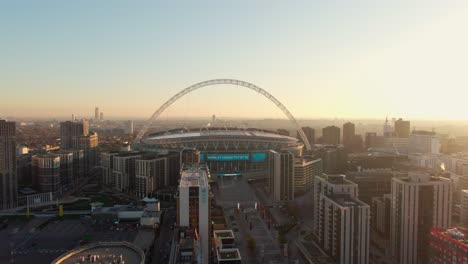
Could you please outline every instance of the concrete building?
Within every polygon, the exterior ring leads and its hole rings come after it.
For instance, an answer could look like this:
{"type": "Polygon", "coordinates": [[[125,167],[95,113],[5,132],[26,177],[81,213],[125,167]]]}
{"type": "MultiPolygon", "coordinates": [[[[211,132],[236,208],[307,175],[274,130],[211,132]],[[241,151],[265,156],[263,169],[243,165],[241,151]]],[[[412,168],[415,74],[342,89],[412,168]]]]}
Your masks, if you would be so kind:
{"type": "Polygon", "coordinates": [[[391,186],[392,178],[397,177],[402,177],[406,175],[405,173],[396,172],[388,168],[382,169],[366,169],[355,172],[346,172],[346,178],[351,181],[357,184],[359,189],[359,199],[368,204],[372,204],[372,198],[381,196],[383,194],[391,193],[391,186]]]}
{"type": "Polygon", "coordinates": [[[112,175],[114,184],[114,188],[122,192],[132,193],[135,189],[136,173],[135,166],[136,168],[136,160],[141,158],[141,153],[137,152],[129,152],[125,153],[121,153],[117,155],[113,156],[112,169],[112,175]]]}
{"type": "Polygon", "coordinates": [[[307,158],[296,158],[294,164],[294,196],[296,197],[307,192],[312,189],[314,181],[314,177],[323,173],[323,163],[321,159],[312,159],[305,157],[307,158]]]}
{"type": "Polygon", "coordinates": [[[113,168],[113,160],[114,156],[118,155],[118,152],[105,152],[100,154],[100,160],[102,172],[102,176],[101,180],[102,184],[107,185],[114,186],[115,184],[113,174],[112,172],[113,168]]]}
{"type": "Polygon", "coordinates": [[[32,154],[28,153],[28,154],[17,155],[16,159],[17,177],[17,183],[19,187],[19,188],[29,186],[31,186],[32,182],[32,176],[31,172],[32,164],[32,154]]]}
{"type": "Polygon", "coordinates": [[[79,142],[81,137],[85,137],[89,135],[89,121],[85,120],[80,121],[82,122],[69,121],[61,122],[60,125],[60,144],[62,149],[75,148],[79,148],[79,142]]]}
{"type": "Polygon", "coordinates": [[[201,164],[185,165],[181,170],[181,175],[177,199],[177,220],[178,226],[196,229],[198,234],[199,258],[199,263],[209,263],[211,251],[210,239],[211,235],[210,224],[210,192],[209,185],[210,173],[208,168],[201,164]]]}
{"type": "Polygon", "coordinates": [[[295,165],[294,167],[295,157],[291,152],[287,151],[281,151],[279,152],[272,150],[268,153],[269,169],[269,181],[270,193],[275,201],[285,201],[294,199],[294,187],[295,165]]]}
{"type": "Polygon", "coordinates": [[[430,234],[430,246],[429,251],[430,259],[428,263],[468,263],[468,230],[460,227],[454,227],[452,228],[435,228],[431,229],[430,234]]]}
{"type": "Polygon", "coordinates": [[[56,193],[61,191],[60,170],[60,156],[53,154],[41,154],[39,155],[34,155],[32,158],[32,166],[33,182],[33,186],[40,192],[49,192],[56,193]]]}
{"type": "Polygon", "coordinates": [[[73,169],[74,165],[74,161],[73,152],[64,150],[59,150],[61,151],[53,152],[53,154],[57,155],[60,159],[60,182],[62,189],[66,190],[70,190],[74,188],[74,173],[73,169]]]}
{"type": "MultiPolygon", "coordinates": [[[[314,145],[315,143],[315,129],[311,128],[313,127],[302,127],[302,129],[304,133],[305,134],[308,141],[309,141],[310,145],[314,145]]],[[[301,138],[299,134],[299,132],[297,132],[297,137],[299,140],[299,142],[303,143],[301,138]]]]}
{"type": "Polygon", "coordinates": [[[427,252],[429,246],[428,235],[433,227],[447,228],[451,225],[452,205],[452,183],[449,179],[432,177],[426,174],[409,173],[408,177],[392,179],[392,197],[391,220],[391,232],[392,254],[399,263],[429,263],[427,252]]]}
{"type": "Polygon", "coordinates": [[[461,193],[461,209],[460,220],[460,224],[465,227],[468,228],[468,189],[466,190],[462,190],[461,193]]]}
{"type": "Polygon", "coordinates": [[[355,135],[355,124],[351,123],[352,122],[348,122],[343,125],[343,144],[346,148],[350,148],[351,147],[353,143],[353,139],[355,135]]]}
{"type": "Polygon", "coordinates": [[[387,194],[377,197],[372,197],[371,212],[371,225],[372,229],[379,233],[384,239],[389,239],[390,235],[390,227],[391,205],[391,194],[387,194]]]}
{"type": "Polygon", "coordinates": [[[0,210],[17,207],[18,191],[18,184],[16,164],[16,140],[15,122],[9,122],[4,120],[0,120],[0,192],[0,210]]]}
{"type": "Polygon", "coordinates": [[[135,193],[137,197],[142,198],[146,197],[150,194],[154,194],[156,190],[162,189],[165,185],[168,176],[167,165],[167,161],[166,157],[158,157],[156,154],[151,156],[145,156],[136,160],[136,168],[135,193]]]}
{"type": "Polygon", "coordinates": [[[314,220],[314,231],[320,245],[324,251],[338,263],[369,263],[369,239],[370,217],[370,209],[368,205],[357,199],[357,194],[358,190],[357,185],[345,179],[345,175],[327,175],[323,174],[315,178],[314,193],[314,210],[316,217],[314,220]]]}
{"type": "Polygon", "coordinates": [[[435,132],[425,131],[413,131],[410,136],[409,145],[409,153],[426,153],[439,154],[441,145],[439,137],[437,136],[435,132]]]}
{"type": "Polygon", "coordinates": [[[340,144],[340,139],[341,135],[340,134],[341,132],[339,127],[333,126],[329,126],[322,129],[322,138],[323,144],[328,144],[335,145],[340,144]]]}
{"type": "Polygon", "coordinates": [[[215,256],[214,263],[223,264],[238,264],[242,263],[241,255],[238,248],[236,248],[235,239],[234,234],[232,230],[213,230],[213,239],[216,252],[215,256]]]}
{"type": "Polygon", "coordinates": [[[400,138],[408,138],[410,134],[410,121],[405,121],[401,118],[399,118],[399,119],[395,121],[395,127],[394,131],[396,136],[400,138]]]}

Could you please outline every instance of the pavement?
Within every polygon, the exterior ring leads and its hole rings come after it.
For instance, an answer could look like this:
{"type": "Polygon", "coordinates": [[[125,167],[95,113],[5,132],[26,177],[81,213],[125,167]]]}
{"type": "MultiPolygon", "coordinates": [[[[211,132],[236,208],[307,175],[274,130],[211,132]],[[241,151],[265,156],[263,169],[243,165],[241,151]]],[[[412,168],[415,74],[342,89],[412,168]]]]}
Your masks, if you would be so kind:
{"type": "Polygon", "coordinates": [[[165,210],[162,224],[157,232],[159,233],[155,241],[153,250],[152,263],[154,264],[163,263],[167,263],[169,258],[170,250],[173,237],[174,230],[170,228],[176,221],[176,212],[175,208],[169,208],[165,210]]]}
{"type": "Polygon", "coordinates": [[[287,263],[282,254],[282,251],[277,242],[277,238],[276,231],[272,229],[268,229],[267,225],[257,210],[255,210],[255,204],[258,200],[252,186],[247,183],[243,178],[237,177],[224,177],[218,180],[218,188],[214,191],[216,203],[222,206],[224,210],[226,219],[228,220],[228,226],[233,229],[242,259],[243,263],[287,263]],[[247,237],[250,236],[256,241],[256,248],[254,253],[250,252],[247,246],[247,237]],[[237,207],[238,203],[242,210],[238,212],[237,207]],[[252,229],[249,228],[252,224],[252,229]]]}

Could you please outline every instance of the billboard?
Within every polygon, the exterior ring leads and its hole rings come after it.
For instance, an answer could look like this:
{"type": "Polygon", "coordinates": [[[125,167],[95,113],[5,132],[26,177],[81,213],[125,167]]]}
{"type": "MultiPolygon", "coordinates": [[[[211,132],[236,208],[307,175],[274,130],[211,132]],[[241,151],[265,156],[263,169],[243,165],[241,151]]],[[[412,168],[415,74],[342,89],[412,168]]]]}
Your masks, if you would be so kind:
{"type": "Polygon", "coordinates": [[[251,153],[253,154],[245,153],[221,154],[212,154],[200,153],[200,160],[201,162],[210,161],[218,161],[222,162],[235,161],[243,161],[260,162],[264,162],[266,159],[266,153],[264,152],[258,152],[256,153],[251,153]]]}

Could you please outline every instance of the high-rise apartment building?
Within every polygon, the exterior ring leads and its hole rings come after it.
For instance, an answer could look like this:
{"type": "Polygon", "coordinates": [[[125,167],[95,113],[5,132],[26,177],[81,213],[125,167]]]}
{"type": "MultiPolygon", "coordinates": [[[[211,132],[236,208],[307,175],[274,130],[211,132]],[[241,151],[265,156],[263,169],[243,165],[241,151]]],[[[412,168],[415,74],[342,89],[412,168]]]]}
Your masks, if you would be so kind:
{"type": "Polygon", "coordinates": [[[136,160],[136,176],[135,185],[136,197],[143,198],[159,189],[162,189],[165,185],[166,180],[168,176],[167,163],[167,157],[149,156],[145,156],[141,158],[136,160]]]}
{"type": "Polygon", "coordinates": [[[323,173],[323,163],[321,159],[311,159],[306,157],[304,158],[296,158],[294,164],[294,196],[296,197],[309,191],[312,190],[313,185],[314,181],[314,177],[323,173]]]}
{"type": "Polygon", "coordinates": [[[73,148],[79,148],[80,138],[88,136],[89,132],[89,123],[86,119],[79,122],[71,121],[60,122],[60,131],[61,147],[62,149],[73,148]]]}
{"type": "MultiPolygon", "coordinates": [[[[315,143],[315,129],[311,128],[313,127],[306,126],[308,127],[302,127],[302,129],[304,133],[305,134],[308,141],[309,141],[310,145],[314,145],[315,143]]],[[[301,139],[299,132],[297,132],[297,137],[302,144],[302,137],[301,139]]]]}
{"type": "Polygon", "coordinates": [[[33,185],[38,191],[43,192],[50,192],[55,193],[61,191],[60,170],[60,157],[54,154],[42,154],[38,155],[34,155],[32,158],[33,185]]]}
{"type": "Polygon", "coordinates": [[[391,239],[393,257],[400,263],[429,263],[427,252],[429,245],[428,239],[431,229],[435,227],[446,228],[451,225],[452,207],[451,209],[452,189],[452,183],[450,179],[432,177],[426,174],[409,173],[408,177],[396,178],[392,179],[391,239]]]}
{"type": "Polygon", "coordinates": [[[385,239],[389,239],[390,235],[390,223],[391,201],[391,194],[385,194],[385,195],[372,198],[371,211],[371,225],[372,229],[376,231],[385,239]]]}
{"type": "Polygon", "coordinates": [[[59,151],[52,153],[56,155],[60,158],[60,183],[63,189],[65,190],[69,190],[74,188],[74,173],[73,169],[74,165],[74,161],[73,152],[64,150],[59,151]]]}
{"type": "Polygon", "coordinates": [[[15,122],[9,122],[4,120],[0,120],[0,192],[0,210],[12,208],[16,207],[17,203],[18,180],[17,179],[16,159],[15,122]]]}
{"type": "Polygon", "coordinates": [[[357,199],[358,189],[357,185],[345,179],[345,175],[329,175],[324,174],[315,177],[314,192],[314,212],[316,217],[314,219],[314,232],[318,239],[319,244],[326,253],[340,264],[369,263],[369,245],[370,209],[368,205],[357,199]]]}
{"type": "Polygon", "coordinates": [[[466,228],[468,228],[468,189],[466,190],[461,190],[461,209],[460,220],[460,224],[466,228]]]}
{"type": "Polygon", "coordinates": [[[355,124],[351,123],[352,122],[348,122],[343,125],[343,145],[348,148],[349,148],[352,146],[354,137],[355,135],[355,124]]]}
{"type": "Polygon", "coordinates": [[[211,234],[210,211],[210,194],[209,183],[210,173],[208,168],[201,164],[193,164],[184,166],[181,170],[181,175],[178,189],[177,204],[177,220],[178,226],[192,228],[198,230],[198,240],[199,256],[201,256],[201,262],[197,263],[209,263],[211,251],[210,238],[211,234]]]}
{"type": "Polygon", "coordinates": [[[322,129],[322,140],[324,144],[330,144],[335,145],[340,144],[340,139],[341,135],[340,134],[341,132],[339,127],[333,126],[329,126],[322,129]]]}
{"type": "Polygon", "coordinates": [[[287,151],[282,151],[278,152],[270,149],[268,157],[269,165],[269,181],[270,193],[275,201],[285,201],[294,199],[294,176],[295,174],[294,169],[295,157],[291,152],[287,151]]]}
{"type": "Polygon", "coordinates": [[[402,138],[408,138],[410,135],[410,121],[404,121],[403,119],[399,118],[399,119],[395,121],[394,132],[397,137],[402,138]]]}
{"type": "Polygon", "coordinates": [[[112,171],[114,186],[114,188],[122,192],[134,193],[135,187],[136,177],[136,172],[135,168],[137,159],[141,158],[141,153],[137,152],[129,152],[127,153],[121,153],[113,157],[113,164],[112,162],[113,167],[112,171]]]}

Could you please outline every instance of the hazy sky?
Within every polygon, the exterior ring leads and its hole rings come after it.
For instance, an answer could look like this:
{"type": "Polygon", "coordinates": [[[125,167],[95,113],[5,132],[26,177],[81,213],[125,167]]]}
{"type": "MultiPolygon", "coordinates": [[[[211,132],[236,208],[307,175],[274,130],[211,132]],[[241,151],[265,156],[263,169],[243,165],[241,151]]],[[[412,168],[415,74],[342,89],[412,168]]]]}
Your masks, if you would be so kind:
{"type": "MultiPolygon", "coordinates": [[[[191,1],[35,1],[0,1],[0,116],[47,116],[92,115],[95,106],[100,106],[106,116],[134,116],[149,117],[156,108],[178,91],[196,82],[217,78],[234,78],[252,82],[267,90],[287,106],[297,118],[331,117],[352,118],[382,118],[386,117],[468,119],[466,107],[468,100],[468,0],[414,1],[349,1],[272,1],[235,0],[191,1]]],[[[282,113],[264,98],[248,89],[230,86],[213,86],[188,94],[166,111],[165,116],[209,116],[214,113],[220,116],[263,117],[282,117],[282,113]]]]}

